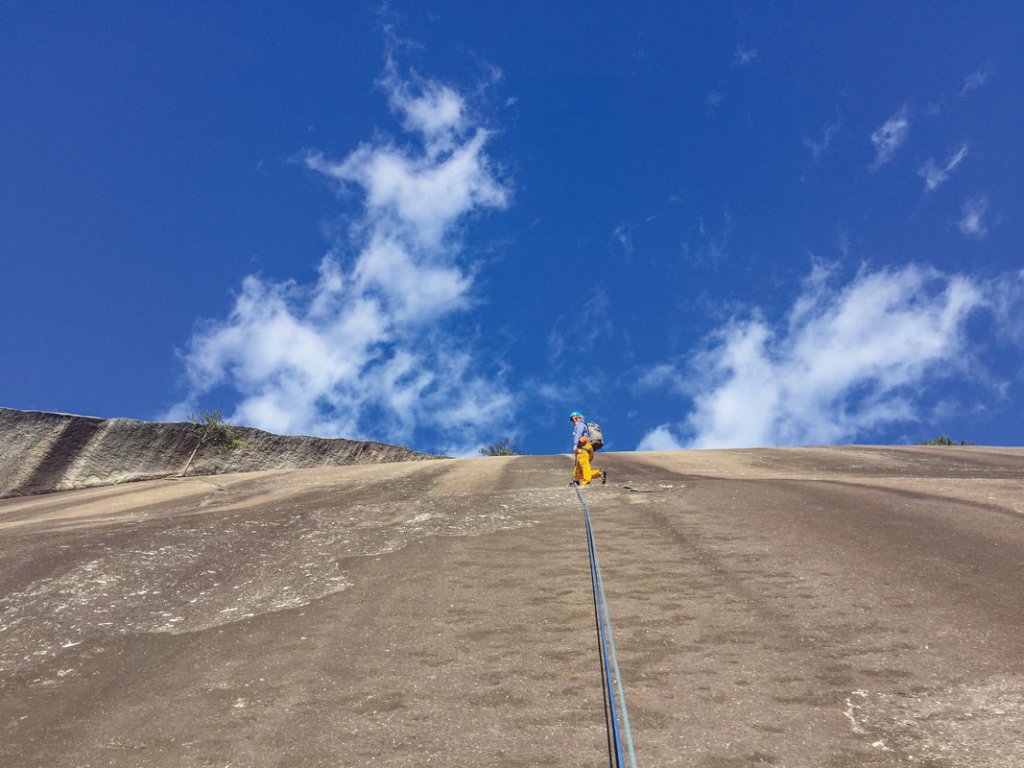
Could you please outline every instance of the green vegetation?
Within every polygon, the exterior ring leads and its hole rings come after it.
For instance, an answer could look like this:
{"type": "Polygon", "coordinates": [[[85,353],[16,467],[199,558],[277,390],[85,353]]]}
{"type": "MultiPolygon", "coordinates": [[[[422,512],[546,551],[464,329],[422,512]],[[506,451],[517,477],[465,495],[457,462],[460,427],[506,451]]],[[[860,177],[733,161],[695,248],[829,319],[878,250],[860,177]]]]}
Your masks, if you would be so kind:
{"type": "Polygon", "coordinates": [[[934,439],[920,443],[920,445],[945,445],[949,446],[962,445],[975,445],[974,441],[967,442],[962,440],[958,442],[949,438],[943,434],[934,439]]]}
{"type": "Polygon", "coordinates": [[[237,429],[224,421],[222,411],[204,411],[201,416],[192,415],[189,419],[192,431],[197,439],[197,443],[190,456],[182,473],[182,477],[186,474],[191,465],[196,454],[204,446],[209,446],[227,449],[244,448],[250,447],[248,442],[238,436],[237,429]]]}
{"type": "Polygon", "coordinates": [[[486,456],[506,456],[519,455],[522,449],[515,445],[510,437],[506,436],[500,440],[493,443],[479,450],[480,454],[486,456]]]}
{"type": "Polygon", "coordinates": [[[221,410],[204,411],[201,417],[193,415],[189,418],[199,442],[199,446],[206,445],[217,446],[229,448],[244,447],[249,444],[239,437],[235,428],[224,421],[221,410]]]}

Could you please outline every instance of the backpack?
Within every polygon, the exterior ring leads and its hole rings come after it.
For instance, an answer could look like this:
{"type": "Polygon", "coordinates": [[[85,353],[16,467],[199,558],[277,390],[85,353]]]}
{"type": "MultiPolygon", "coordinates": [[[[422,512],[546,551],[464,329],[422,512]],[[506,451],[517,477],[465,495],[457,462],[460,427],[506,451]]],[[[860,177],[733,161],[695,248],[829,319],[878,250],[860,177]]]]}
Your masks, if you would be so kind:
{"type": "Polygon", "coordinates": [[[587,425],[589,433],[589,440],[592,446],[596,450],[603,448],[603,440],[601,428],[596,422],[587,422],[587,425]]]}

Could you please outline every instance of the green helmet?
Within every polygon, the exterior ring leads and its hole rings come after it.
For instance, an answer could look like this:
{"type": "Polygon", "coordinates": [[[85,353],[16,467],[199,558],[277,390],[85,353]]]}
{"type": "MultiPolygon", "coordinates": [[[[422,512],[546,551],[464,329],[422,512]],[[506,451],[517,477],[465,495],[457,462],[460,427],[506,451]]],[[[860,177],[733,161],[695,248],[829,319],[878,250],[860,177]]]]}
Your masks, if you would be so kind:
{"type": "Polygon", "coordinates": [[[575,417],[583,418],[583,414],[579,411],[575,410],[570,413],[570,419],[577,418],[575,417]]]}

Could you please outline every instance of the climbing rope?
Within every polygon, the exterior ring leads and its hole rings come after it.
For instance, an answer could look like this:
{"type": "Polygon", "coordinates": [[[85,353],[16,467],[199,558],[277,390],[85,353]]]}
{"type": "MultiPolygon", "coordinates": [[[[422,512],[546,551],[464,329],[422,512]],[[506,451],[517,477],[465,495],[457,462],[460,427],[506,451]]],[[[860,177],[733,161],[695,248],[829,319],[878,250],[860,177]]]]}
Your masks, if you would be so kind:
{"type": "Polygon", "coordinates": [[[625,698],[623,691],[612,627],[602,579],[588,506],[578,486],[575,490],[583,509],[586,534],[590,561],[600,659],[602,672],[602,684],[606,709],[606,719],[609,731],[609,763],[612,768],[624,768],[622,732],[625,733],[626,752],[629,758],[629,765],[633,768],[637,766],[625,698]],[[621,711],[621,729],[619,715],[621,711]]]}

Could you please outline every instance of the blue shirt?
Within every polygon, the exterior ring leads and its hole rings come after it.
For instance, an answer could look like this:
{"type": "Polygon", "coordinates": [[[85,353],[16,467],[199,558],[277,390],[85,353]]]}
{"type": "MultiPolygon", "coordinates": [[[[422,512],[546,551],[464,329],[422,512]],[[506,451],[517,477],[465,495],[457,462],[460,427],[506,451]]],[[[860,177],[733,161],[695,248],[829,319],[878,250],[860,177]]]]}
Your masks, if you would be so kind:
{"type": "Polygon", "coordinates": [[[579,438],[583,435],[589,436],[589,428],[585,421],[582,420],[574,422],[572,444],[574,449],[579,443],[579,438]]]}

